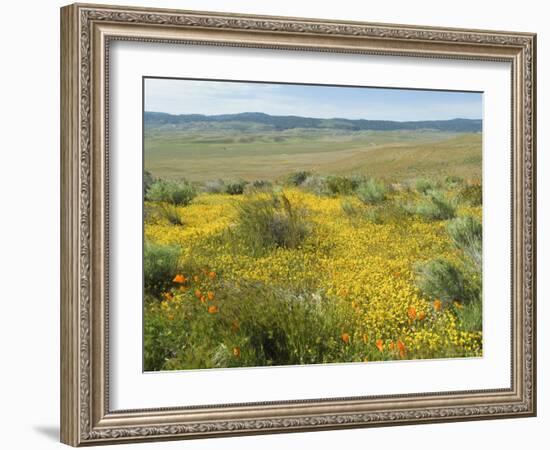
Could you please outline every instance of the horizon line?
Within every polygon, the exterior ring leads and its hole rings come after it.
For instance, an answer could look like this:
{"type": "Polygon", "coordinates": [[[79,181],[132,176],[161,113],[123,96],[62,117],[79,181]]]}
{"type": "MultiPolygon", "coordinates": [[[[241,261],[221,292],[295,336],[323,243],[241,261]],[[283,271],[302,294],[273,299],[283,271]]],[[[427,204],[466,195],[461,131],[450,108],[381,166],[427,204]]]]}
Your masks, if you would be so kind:
{"type": "Polygon", "coordinates": [[[400,120],[378,119],[369,119],[363,118],[357,119],[353,119],[342,117],[332,117],[328,118],[294,115],[289,114],[285,115],[271,114],[258,111],[246,111],[235,113],[209,114],[193,113],[183,113],[177,114],[161,111],[148,111],[144,110],[143,113],[155,113],[164,114],[172,116],[189,116],[196,115],[194,116],[212,117],[238,115],[247,114],[260,114],[272,117],[295,117],[307,119],[324,120],[338,120],[359,121],[363,120],[368,121],[393,122],[397,123],[416,122],[431,122],[438,121],[440,122],[457,120],[478,121],[483,121],[483,118],[473,118],[457,117],[449,119],[433,119],[411,120],[400,120]]]}

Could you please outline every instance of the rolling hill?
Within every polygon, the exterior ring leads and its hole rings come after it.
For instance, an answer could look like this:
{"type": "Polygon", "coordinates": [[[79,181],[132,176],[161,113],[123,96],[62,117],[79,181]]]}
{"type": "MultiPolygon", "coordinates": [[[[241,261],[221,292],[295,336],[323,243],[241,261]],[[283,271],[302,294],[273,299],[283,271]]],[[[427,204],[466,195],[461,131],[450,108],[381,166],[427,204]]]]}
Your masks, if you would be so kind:
{"type": "Polygon", "coordinates": [[[390,180],[402,180],[420,176],[441,177],[456,175],[468,178],[480,178],[482,155],[482,120],[458,119],[439,121],[397,122],[373,120],[325,119],[292,116],[276,116],[260,113],[249,113],[208,116],[195,114],[185,115],[144,112],[144,168],[157,177],[184,178],[198,183],[221,178],[253,180],[258,179],[276,179],[296,170],[307,170],[322,174],[362,174],[390,180]]]}
{"type": "Polygon", "coordinates": [[[230,129],[242,132],[277,131],[296,129],[316,129],[354,131],[387,131],[410,130],[431,130],[448,132],[469,133],[481,132],[482,127],[482,120],[464,119],[459,118],[448,120],[414,121],[393,121],[360,119],[356,120],[339,118],[326,119],[294,116],[279,116],[256,112],[247,112],[236,114],[212,115],[189,114],[179,115],[157,112],[144,112],[144,119],[145,131],[159,128],[199,130],[203,129],[218,130],[230,129]]]}

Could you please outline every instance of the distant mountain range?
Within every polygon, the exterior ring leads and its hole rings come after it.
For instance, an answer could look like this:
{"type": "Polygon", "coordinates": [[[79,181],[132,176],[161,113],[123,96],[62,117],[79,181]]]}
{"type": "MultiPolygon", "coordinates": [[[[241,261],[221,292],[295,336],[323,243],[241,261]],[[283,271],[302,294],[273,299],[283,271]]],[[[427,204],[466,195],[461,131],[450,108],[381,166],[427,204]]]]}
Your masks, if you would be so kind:
{"type": "Polygon", "coordinates": [[[144,112],[144,123],[146,129],[166,128],[173,129],[218,129],[222,130],[233,129],[244,131],[280,131],[292,129],[317,129],[357,131],[373,130],[380,131],[415,130],[431,130],[451,132],[480,132],[482,128],[482,119],[466,119],[458,118],[449,120],[407,121],[402,122],[398,121],[332,118],[328,119],[293,116],[279,116],[256,112],[247,112],[236,114],[210,115],[192,114],[175,115],[158,112],[144,112]]]}

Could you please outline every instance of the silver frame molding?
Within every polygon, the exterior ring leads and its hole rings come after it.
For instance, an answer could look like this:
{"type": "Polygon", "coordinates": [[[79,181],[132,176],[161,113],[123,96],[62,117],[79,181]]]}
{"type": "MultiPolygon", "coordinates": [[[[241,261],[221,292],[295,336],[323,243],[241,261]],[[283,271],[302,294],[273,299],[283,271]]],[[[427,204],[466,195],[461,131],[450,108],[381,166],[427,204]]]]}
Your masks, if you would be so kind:
{"type": "Polygon", "coordinates": [[[441,28],[203,12],[75,4],[61,8],[61,441],[74,446],[142,441],[305,431],[360,427],[535,416],[536,412],[536,209],[536,120],[536,34],[527,33],[441,28]],[[327,399],[149,410],[113,411],[109,408],[108,385],[108,200],[108,80],[109,44],[114,40],[122,40],[330,52],[479,60],[508,61],[512,68],[512,185],[512,268],[512,330],[511,385],[509,389],[327,399]]]}

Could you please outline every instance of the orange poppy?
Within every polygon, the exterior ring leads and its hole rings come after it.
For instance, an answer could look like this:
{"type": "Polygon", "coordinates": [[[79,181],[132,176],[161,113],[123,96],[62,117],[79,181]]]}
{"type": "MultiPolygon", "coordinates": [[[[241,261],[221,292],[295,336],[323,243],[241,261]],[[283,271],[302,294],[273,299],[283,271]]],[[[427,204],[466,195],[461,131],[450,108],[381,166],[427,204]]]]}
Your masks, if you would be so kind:
{"type": "Polygon", "coordinates": [[[202,295],[201,291],[197,289],[195,292],[195,296],[198,298],[200,298],[202,295]]]}
{"type": "Polygon", "coordinates": [[[182,284],[186,282],[187,281],[184,275],[180,274],[178,274],[173,278],[173,282],[176,283],[182,284]]]}
{"type": "Polygon", "coordinates": [[[406,353],[406,348],[404,344],[401,340],[398,340],[397,343],[397,345],[400,357],[404,357],[406,353]]]}
{"type": "Polygon", "coordinates": [[[350,336],[349,333],[343,333],[341,337],[343,341],[345,344],[349,344],[350,340],[350,336]]]}
{"type": "Polygon", "coordinates": [[[233,355],[237,358],[239,358],[241,354],[240,348],[238,347],[234,347],[233,350],[233,355]]]}
{"type": "Polygon", "coordinates": [[[213,300],[215,296],[214,292],[210,291],[208,291],[207,294],[207,296],[209,300],[213,300]]]}
{"type": "Polygon", "coordinates": [[[433,303],[433,306],[436,311],[440,311],[442,307],[442,303],[440,299],[436,299],[433,303]]]}
{"type": "Polygon", "coordinates": [[[414,320],[417,316],[417,312],[415,307],[411,306],[410,308],[409,306],[407,313],[410,320],[414,320]]]}
{"type": "Polygon", "coordinates": [[[219,311],[217,306],[213,305],[212,305],[208,307],[208,313],[213,314],[218,313],[218,311],[219,311]]]}
{"type": "Polygon", "coordinates": [[[384,349],[384,344],[382,340],[381,339],[377,339],[376,342],[376,346],[381,353],[384,349]]]}
{"type": "Polygon", "coordinates": [[[425,312],[422,311],[418,313],[418,318],[420,321],[424,320],[426,316],[425,312]]]}
{"type": "Polygon", "coordinates": [[[213,280],[214,279],[216,278],[216,273],[212,271],[208,273],[209,278],[213,280]]]}

